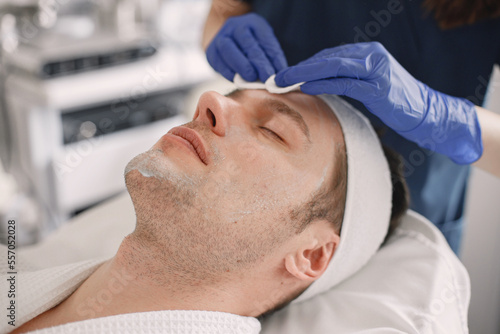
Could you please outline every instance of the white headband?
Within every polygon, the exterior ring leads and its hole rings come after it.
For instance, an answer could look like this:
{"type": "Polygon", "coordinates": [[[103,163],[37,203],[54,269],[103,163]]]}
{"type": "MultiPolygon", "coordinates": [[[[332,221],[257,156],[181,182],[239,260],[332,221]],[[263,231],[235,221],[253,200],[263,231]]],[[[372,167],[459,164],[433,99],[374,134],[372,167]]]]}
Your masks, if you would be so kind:
{"type": "MultiPolygon", "coordinates": [[[[383,241],[388,230],[392,205],[392,185],[389,167],[378,138],[368,119],[352,106],[340,97],[331,95],[318,96],[327,104],[335,114],[341,126],[343,132],[347,156],[347,188],[345,208],[339,244],[324,274],[307,288],[293,303],[301,302],[330,289],[358,271],[369,261],[379,248],[383,241]]],[[[273,75],[265,84],[261,82],[247,83],[236,74],[234,81],[238,88],[249,88],[248,84],[252,84],[252,89],[266,89],[275,86],[273,75]]],[[[300,84],[288,87],[280,88],[279,94],[300,89],[300,84]]]]}

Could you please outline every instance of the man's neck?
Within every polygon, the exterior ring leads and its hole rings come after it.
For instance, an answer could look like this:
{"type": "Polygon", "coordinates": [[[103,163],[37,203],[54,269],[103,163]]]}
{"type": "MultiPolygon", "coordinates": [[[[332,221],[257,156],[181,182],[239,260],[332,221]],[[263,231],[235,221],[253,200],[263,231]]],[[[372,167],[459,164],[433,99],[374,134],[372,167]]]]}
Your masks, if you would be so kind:
{"type": "MultiPolygon", "coordinates": [[[[227,278],[222,279],[217,282],[187,279],[183,273],[165,269],[170,264],[157,262],[157,254],[153,254],[151,249],[145,247],[128,236],[122,243],[116,255],[104,263],[69,297],[54,310],[56,317],[64,323],[127,313],[167,310],[198,310],[226,312],[244,316],[257,316],[266,305],[258,301],[260,293],[252,290],[247,283],[253,281],[247,277],[237,277],[240,275],[228,273],[227,278]]],[[[264,296],[269,293],[261,291],[264,296]]]]}

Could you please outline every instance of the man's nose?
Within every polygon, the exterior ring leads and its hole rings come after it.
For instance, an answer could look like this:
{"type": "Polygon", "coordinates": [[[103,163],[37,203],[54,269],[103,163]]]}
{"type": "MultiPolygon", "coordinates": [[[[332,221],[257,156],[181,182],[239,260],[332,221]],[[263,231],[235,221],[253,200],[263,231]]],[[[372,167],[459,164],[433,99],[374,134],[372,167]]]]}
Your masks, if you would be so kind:
{"type": "Polygon", "coordinates": [[[206,123],[217,136],[224,136],[229,122],[229,113],[236,105],[235,101],[214,91],[210,91],[201,95],[194,118],[194,120],[200,121],[206,123]]]}

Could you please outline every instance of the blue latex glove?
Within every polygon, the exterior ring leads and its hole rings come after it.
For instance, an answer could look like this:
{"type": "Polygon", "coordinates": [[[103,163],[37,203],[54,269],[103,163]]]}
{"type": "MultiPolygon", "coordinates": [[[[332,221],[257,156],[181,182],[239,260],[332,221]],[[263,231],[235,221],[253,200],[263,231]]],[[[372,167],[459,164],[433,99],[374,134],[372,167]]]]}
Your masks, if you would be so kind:
{"type": "Polygon", "coordinates": [[[208,47],[206,53],[208,61],[212,67],[230,81],[233,81],[235,73],[238,73],[247,81],[253,82],[259,79],[264,82],[273,74],[287,67],[286,59],[279,43],[271,27],[263,17],[253,13],[228,18],[223,26],[214,38],[208,47]]]}
{"type": "Polygon", "coordinates": [[[349,44],[321,51],[312,57],[296,65],[280,71],[274,80],[278,86],[287,86],[301,82],[307,82],[301,86],[302,92],[313,95],[320,94],[329,94],[344,95],[362,102],[369,111],[378,117],[388,126],[404,137],[426,148],[448,156],[457,164],[468,164],[477,160],[483,152],[481,133],[474,104],[465,99],[454,97],[435,91],[410,75],[379,42],[370,42],[368,43],[349,44]]]}

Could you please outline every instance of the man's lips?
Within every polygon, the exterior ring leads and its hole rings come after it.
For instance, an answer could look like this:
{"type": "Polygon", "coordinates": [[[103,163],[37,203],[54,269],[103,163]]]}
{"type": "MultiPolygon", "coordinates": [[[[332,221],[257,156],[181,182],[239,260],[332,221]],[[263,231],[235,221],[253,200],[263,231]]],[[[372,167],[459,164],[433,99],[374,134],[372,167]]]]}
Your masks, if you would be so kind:
{"type": "Polygon", "coordinates": [[[203,140],[197,132],[189,128],[184,127],[180,125],[179,127],[175,127],[171,129],[168,133],[169,134],[182,138],[186,143],[198,156],[203,163],[207,166],[209,159],[209,155],[205,147],[203,140]]]}

